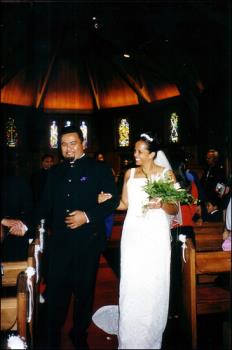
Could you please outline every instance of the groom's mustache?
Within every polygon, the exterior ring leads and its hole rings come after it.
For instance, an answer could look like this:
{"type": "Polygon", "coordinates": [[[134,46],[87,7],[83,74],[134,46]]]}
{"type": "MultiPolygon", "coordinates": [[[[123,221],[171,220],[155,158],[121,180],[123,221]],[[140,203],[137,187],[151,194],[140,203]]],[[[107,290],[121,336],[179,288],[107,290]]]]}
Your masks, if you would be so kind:
{"type": "Polygon", "coordinates": [[[72,157],[66,157],[65,156],[64,161],[71,163],[75,161],[75,157],[74,156],[72,157]]]}

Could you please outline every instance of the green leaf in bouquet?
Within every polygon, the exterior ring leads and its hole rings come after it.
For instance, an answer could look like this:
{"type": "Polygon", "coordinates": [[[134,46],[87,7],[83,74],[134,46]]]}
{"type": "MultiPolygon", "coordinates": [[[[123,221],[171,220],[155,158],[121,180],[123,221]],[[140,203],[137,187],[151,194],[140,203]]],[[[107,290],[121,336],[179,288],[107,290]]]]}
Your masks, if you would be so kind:
{"type": "Polygon", "coordinates": [[[169,203],[173,203],[180,202],[180,204],[191,204],[195,202],[195,200],[193,196],[184,189],[180,188],[176,188],[174,182],[167,179],[166,180],[160,179],[153,181],[149,179],[147,179],[147,183],[144,187],[145,192],[149,195],[150,198],[161,198],[163,202],[169,203]]]}

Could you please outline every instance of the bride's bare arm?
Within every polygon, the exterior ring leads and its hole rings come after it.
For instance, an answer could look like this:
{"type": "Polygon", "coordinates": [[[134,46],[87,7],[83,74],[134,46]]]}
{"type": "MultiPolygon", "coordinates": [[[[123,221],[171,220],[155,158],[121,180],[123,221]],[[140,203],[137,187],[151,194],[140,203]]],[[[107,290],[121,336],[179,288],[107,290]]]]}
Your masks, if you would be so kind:
{"type": "Polygon", "coordinates": [[[128,197],[127,186],[127,182],[130,176],[130,173],[131,169],[128,169],[125,174],[124,177],[124,181],[122,191],[122,193],[119,205],[116,209],[117,210],[127,210],[128,208],[128,197]]]}
{"type": "Polygon", "coordinates": [[[162,202],[161,198],[152,198],[148,204],[148,207],[151,209],[158,209],[162,208],[166,213],[170,215],[174,215],[178,213],[178,209],[179,207],[178,203],[166,203],[162,202]]]}

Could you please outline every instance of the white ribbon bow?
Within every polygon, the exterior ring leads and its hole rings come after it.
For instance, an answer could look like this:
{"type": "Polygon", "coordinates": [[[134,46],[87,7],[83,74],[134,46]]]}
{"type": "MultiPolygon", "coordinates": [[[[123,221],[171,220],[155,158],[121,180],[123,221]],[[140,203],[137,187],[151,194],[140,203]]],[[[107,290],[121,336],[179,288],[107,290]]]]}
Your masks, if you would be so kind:
{"type": "Polygon", "coordinates": [[[181,245],[182,249],[182,257],[184,262],[186,263],[185,256],[185,249],[187,248],[186,241],[186,235],[180,234],[179,237],[179,241],[183,242],[182,243],[182,247],[181,245]]]}
{"type": "Polygon", "coordinates": [[[27,319],[28,324],[31,320],[33,310],[34,306],[33,295],[33,287],[31,278],[35,275],[35,269],[32,267],[28,267],[25,271],[27,275],[27,285],[29,292],[29,309],[27,319]]]}

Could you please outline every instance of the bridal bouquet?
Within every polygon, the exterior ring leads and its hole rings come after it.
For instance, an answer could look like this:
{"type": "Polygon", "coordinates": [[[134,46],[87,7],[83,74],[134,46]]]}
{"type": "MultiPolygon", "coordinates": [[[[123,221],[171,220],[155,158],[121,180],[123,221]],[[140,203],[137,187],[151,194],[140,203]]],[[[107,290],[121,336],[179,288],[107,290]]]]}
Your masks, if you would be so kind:
{"type": "Polygon", "coordinates": [[[190,204],[195,203],[195,198],[189,193],[184,189],[180,187],[179,183],[175,183],[172,179],[167,178],[165,179],[161,179],[155,180],[147,179],[147,183],[144,187],[145,192],[148,194],[150,199],[153,198],[161,198],[162,201],[168,203],[175,203],[179,202],[181,204],[190,204]]]}

